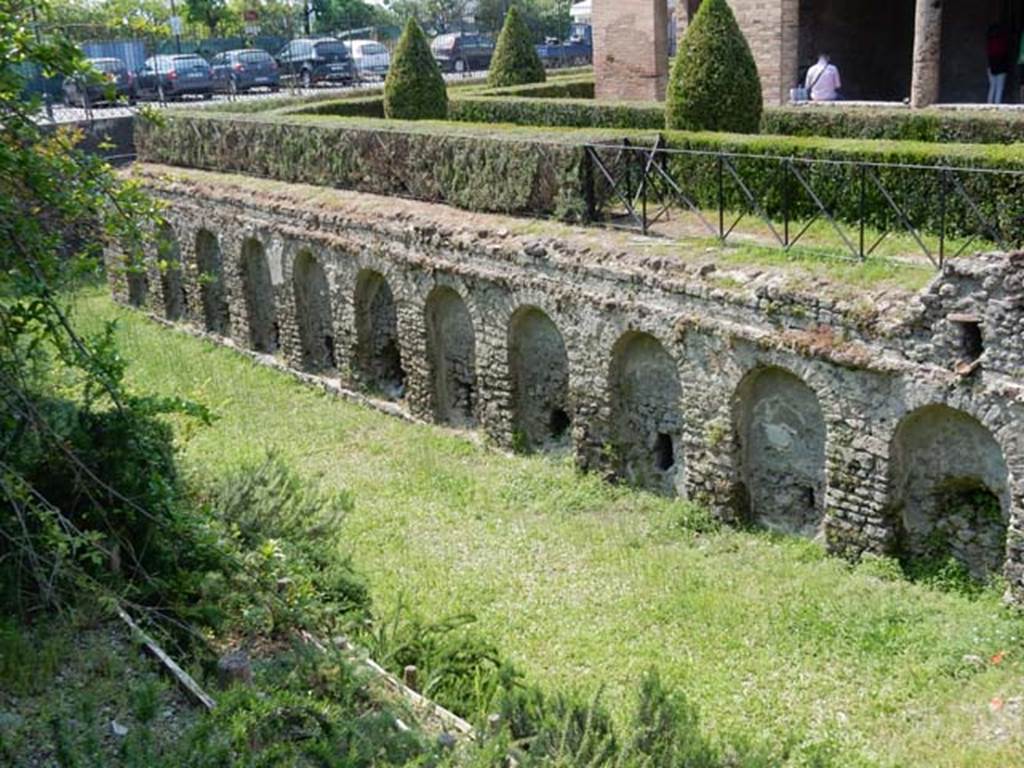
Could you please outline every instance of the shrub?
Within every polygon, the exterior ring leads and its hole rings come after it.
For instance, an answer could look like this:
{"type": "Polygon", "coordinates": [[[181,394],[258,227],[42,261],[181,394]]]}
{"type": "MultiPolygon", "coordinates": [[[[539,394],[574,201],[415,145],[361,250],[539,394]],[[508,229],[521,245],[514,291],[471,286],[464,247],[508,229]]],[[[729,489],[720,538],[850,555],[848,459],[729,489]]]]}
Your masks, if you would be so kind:
{"type": "Polygon", "coordinates": [[[528,126],[573,127],[580,128],[619,128],[637,130],[659,130],[664,128],[665,113],[661,104],[596,102],[592,100],[577,98],[523,98],[469,97],[452,100],[449,107],[449,119],[453,121],[475,123],[505,123],[528,126]]]}
{"type": "Polygon", "coordinates": [[[705,0],[686,33],[672,71],[666,103],[666,121],[669,128],[693,130],[707,130],[756,133],[759,129],[763,106],[759,76],[751,51],[726,0],[705,0]]]}
{"type": "Polygon", "coordinates": [[[544,82],[546,78],[543,65],[531,41],[531,34],[515,5],[508,12],[497,42],[490,68],[487,82],[490,87],[506,87],[532,83],[544,82]]]}
{"type": "Polygon", "coordinates": [[[447,93],[445,84],[421,27],[414,19],[409,19],[392,58],[384,89],[384,104],[385,114],[388,118],[413,120],[426,119],[444,119],[447,112],[447,93]]]}

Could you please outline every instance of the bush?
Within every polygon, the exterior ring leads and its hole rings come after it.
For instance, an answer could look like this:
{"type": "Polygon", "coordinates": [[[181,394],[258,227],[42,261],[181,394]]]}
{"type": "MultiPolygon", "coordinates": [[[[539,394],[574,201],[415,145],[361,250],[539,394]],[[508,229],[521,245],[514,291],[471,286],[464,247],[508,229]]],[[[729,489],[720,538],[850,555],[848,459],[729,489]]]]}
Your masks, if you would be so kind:
{"type": "Polygon", "coordinates": [[[507,14],[494,51],[487,82],[490,87],[506,87],[532,83],[542,83],[546,79],[544,67],[531,40],[531,35],[516,6],[512,6],[507,14]]]}
{"type": "Polygon", "coordinates": [[[409,19],[392,58],[384,89],[384,110],[387,118],[412,120],[427,119],[444,119],[447,112],[447,93],[445,84],[422,29],[414,19],[409,19]]]}
{"type": "Polygon", "coordinates": [[[663,107],[659,104],[596,102],[592,100],[573,98],[560,99],[522,98],[469,97],[453,100],[449,106],[449,119],[458,122],[483,123],[504,123],[528,126],[569,127],[584,128],[620,128],[636,130],[659,130],[663,128],[665,117],[663,107]]]}
{"type": "Polygon", "coordinates": [[[689,130],[705,130],[756,133],[759,129],[763,106],[760,82],[756,65],[749,47],[726,0],[705,0],[686,33],[672,71],[666,102],[666,123],[669,128],[689,130]]]}
{"type": "Polygon", "coordinates": [[[466,209],[492,212],[554,215],[566,219],[579,219],[584,213],[583,167],[578,143],[542,141],[534,135],[502,135],[457,124],[396,127],[384,121],[303,117],[265,118],[185,113],[164,116],[161,124],[139,121],[136,125],[136,148],[145,161],[228,172],[241,172],[254,176],[446,203],[466,209]]]}
{"type": "Polygon", "coordinates": [[[828,105],[822,106],[783,107],[766,110],[762,122],[762,131],[771,134],[844,138],[903,140],[948,143],[1011,143],[1024,141],[1024,118],[1018,114],[1001,112],[937,110],[912,110],[898,107],[873,108],[828,105]]]}

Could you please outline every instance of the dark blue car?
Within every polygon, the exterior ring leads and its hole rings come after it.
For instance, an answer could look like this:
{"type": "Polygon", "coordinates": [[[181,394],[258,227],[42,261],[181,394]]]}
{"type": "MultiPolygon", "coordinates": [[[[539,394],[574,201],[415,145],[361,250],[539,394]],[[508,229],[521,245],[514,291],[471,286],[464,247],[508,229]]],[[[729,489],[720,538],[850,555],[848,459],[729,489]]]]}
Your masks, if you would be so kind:
{"type": "Polygon", "coordinates": [[[280,79],[278,67],[272,56],[262,49],[238,49],[219,54],[212,59],[211,64],[212,77],[215,90],[236,94],[260,87],[278,90],[280,79]]]}
{"type": "Polygon", "coordinates": [[[304,88],[312,87],[315,83],[326,82],[350,83],[356,78],[352,59],[344,43],[334,38],[323,38],[305,38],[293,40],[280,51],[276,57],[282,76],[297,81],[304,88]]]}

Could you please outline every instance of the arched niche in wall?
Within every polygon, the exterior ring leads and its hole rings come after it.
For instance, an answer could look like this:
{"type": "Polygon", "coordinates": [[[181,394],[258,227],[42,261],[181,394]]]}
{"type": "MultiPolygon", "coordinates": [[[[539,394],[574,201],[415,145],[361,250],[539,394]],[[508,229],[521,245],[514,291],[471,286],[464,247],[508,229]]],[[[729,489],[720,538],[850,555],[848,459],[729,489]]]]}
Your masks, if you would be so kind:
{"type": "Polygon", "coordinates": [[[196,262],[197,278],[204,325],[206,331],[217,334],[225,334],[229,332],[230,316],[224,283],[222,258],[219,244],[215,235],[206,229],[200,229],[196,236],[194,249],[196,262]]]}
{"type": "Polygon", "coordinates": [[[798,376],[779,368],[766,366],[749,373],[738,387],[734,400],[734,427],[737,440],[739,485],[736,495],[741,515],[771,530],[813,537],[819,533],[824,518],[826,481],[825,462],[826,429],[822,410],[816,394],[798,376]]]}
{"type": "Polygon", "coordinates": [[[158,227],[156,238],[156,248],[165,318],[174,321],[181,319],[184,315],[186,307],[186,299],[182,271],[180,248],[176,235],[170,225],[165,223],[158,227]]]}
{"type": "Polygon", "coordinates": [[[1005,560],[1006,538],[1010,509],[1007,465],[1001,449],[989,430],[969,414],[943,405],[931,405],[919,409],[904,417],[896,430],[891,448],[891,480],[892,500],[901,528],[900,553],[909,560],[941,560],[952,556],[978,578],[1001,572],[1005,560]]]}
{"type": "Polygon", "coordinates": [[[609,379],[614,459],[620,476],[632,484],[670,495],[678,492],[683,466],[680,444],[682,425],[680,406],[682,392],[675,361],[656,338],[646,333],[630,332],[620,337],[613,350],[609,379]]]}
{"type": "Polygon", "coordinates": [[[438,287],[432,291],[426,302],[427,355],[431,373],[432,394],[435,418],[440,422],[460,426],[470,426],[475,423],[476,401],[475,338],[471,317],[465,303],[456,291],[448,287],[438,287]]]}
{"type": "Polygon", "coordinates": [[[406,375],[403,368],[398,340],[397,307],[390,286],[382,274],[373,270],[361,270],[357,278],[355,296],[356,346],[354,362],[354,372],[357,379],[363,386],[393,399],[400,399],[404,396],[406,375]]]}
{"type": "Polygon", "coordinates": [[[334,335],[330,291],[326,274],[322,265],[308,249],[298,252],[293,269],[293,283],[297,326],[300,341],[303,368],[312,372],[334,369],[336,365],[334,335]]]}
{"type": "Polygon", "coordinates": [[[509,324],[509,371],[511,379],[516,441],[520,447],[531,450],[564,444],[568,437],[571,419],[568,402],[569,390],[569,364],[563,337],[551,319],[537,307],[525,306],[515,312],[509,324]]]}
{"type": "Polygon", "coordinates": [[[259,352],[270,353],[276,351],[279,339],[273,286],[269,265],[263,245],[259,240],[250,237],[243,241],[240,266],[246,312],[248,322],[249,340],[251,348],[259,352]]]}

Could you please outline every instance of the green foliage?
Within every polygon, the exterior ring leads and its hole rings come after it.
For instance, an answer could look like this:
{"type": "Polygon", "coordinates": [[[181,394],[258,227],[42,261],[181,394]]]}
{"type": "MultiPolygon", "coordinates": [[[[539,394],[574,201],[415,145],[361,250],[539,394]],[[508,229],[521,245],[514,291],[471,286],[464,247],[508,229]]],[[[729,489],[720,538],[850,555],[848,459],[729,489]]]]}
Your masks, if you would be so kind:
{"type": "Polygon", "coordinates": [[[215,34],[219,26],[230,17],[231,13],[225,0],[184,0],[188,11],[188,17],[190,21],[201,24],[206,27],[210,35],[215,34]]]}
{"type": "Polygon", "coordinates": [[[581,217],[584,205],[582,164],[580,146],[559,142],[530,140],[530,136],[505,135],[434,124],[396,126],[384,121],[335,120],[310,116],[273,119],[219,115],[183,114],[165,117],[163,125],[136,123],[136,145],[141,157],[150,162],[244,172],[253,175],[386,194],[409,196],[468,209],[512,213],[539,213],[573,219],[581,217]]]}
{"type": "Polygon", "coordinates": [[[330,34],[346,30],[351,30],[374,26],[386,25],[392,22],[391,14],[381,7],[361,0],[312,0],[315,21],[314,26],[316,32],[330,34]]]}
{"type": "Polygon", "coordinates": [[[384,110],[387,118],[411,120],[445,119],[448,99],[445,84],[421,27],[414,19],[409,19],[393,55],[384,88],[384,110]]]}
{"type": "Polygon", "coordinates": [[[431,622],[426,621],[415,613],[405,602],[400,601],[390,615],[374,623],[370,629],[359,636],[360,643],[375,660],[399,675],[407,665],[415,665],[418,671],[420,692],[462,717],[473,718],[486,715],[499,694],[518,686],[518,674],[500,655],[494,643],[483,638],[473,627],[475,620],[471,615],[454,616],[431,622]]]}
{"type": "Polygon", "coordinates": [[[759,129],[763,106],[760,79],[751,51],[726,0],[705,0],[685,33],[671,73],[666,102],[666,124],[671,129],[724,131],[755,134],[759,129]]]}
{"type": "Polygon", "coordinates": [[[786,107],[766,109],[762,120],[762,132],[782,135],[861,139],[900,140],[945,143],[1012,143],[1024,141],[1024,119],[1018,113],[945,110],[910,110],[902,108],[870,108],[841,106],[825,109],[807,107],[786,107]]]}
{"type": "Polygon", "coordinates": [[[449,105],[449,119],[457,122],[499,124],[503,123],[526,126],[597,128],[661,129],[664,125],[664,109],[660,106],[651,106],[628,103],[598,102],[591,100],[575,98],[526,98],[467,97],[452,100],[449,105]]]}
{"type": "Polygon", "coordinates": [[[495,88],[545,82],[546,77],[544,68],[531,39],[530,32],[522,18],[517,6],[513,5],[507,14],[493,54],[487,80],[488,86],[495,88]]]}

